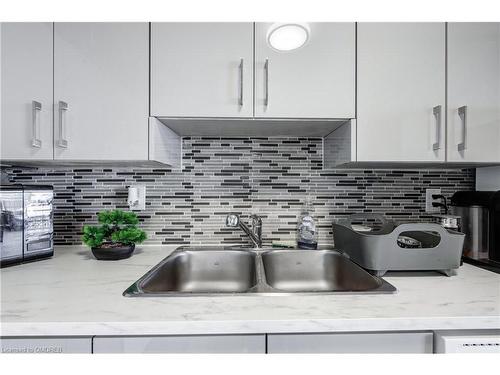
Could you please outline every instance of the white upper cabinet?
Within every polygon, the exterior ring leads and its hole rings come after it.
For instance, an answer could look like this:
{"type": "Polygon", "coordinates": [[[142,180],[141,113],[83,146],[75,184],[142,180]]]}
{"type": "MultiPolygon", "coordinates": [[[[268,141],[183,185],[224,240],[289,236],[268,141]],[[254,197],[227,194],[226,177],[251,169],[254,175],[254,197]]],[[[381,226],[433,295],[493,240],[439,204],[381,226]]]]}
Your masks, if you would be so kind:
{"type": "Polygon", "coordinates": [[[448,29],[448,161],[457,162],[500,162],[500,23],[449,23],[448,29]]]}
{"type": "Polygon", "coordinates": [[[148,154],[148,27],[148,23],[54,23],[54,139],[55,159],[74,160],[148,160],[148,154]]]}
{"type": "Polygon", "coordinates": [[[25,160],[30,159],[49,160],[53,159],[53,128],[52,111],[53,55],[52,23],[2,23],[0,27],[1,69],[0,81],[1,85],[1,112],[0,135],[1,143],[0,147],[2,159],[10,159],[25,160]]]}
{"type": "Polygon", "coordinates": [[[304,45],[298,49],[287,51],[279,51],[270,46],[268,39],[269,32],[273,27],[273,23],[255,23],[255,117],[272,118],[351,118],[355,117],[355,23],[308,23],[309,32],[308,39],[304,45]]]}
{"type": "Polygon", "coordinates": [[[359,23],[357,31],[357,47],[358,51],[357,72],[357,161],[398,162],[444,162],[445,155],[445,23],[359,23]]]}
{"type": "Polygon", "coordinates": [[[160,117],[253,117],[253,23],[151,23],[151,115],[160,117]]]}

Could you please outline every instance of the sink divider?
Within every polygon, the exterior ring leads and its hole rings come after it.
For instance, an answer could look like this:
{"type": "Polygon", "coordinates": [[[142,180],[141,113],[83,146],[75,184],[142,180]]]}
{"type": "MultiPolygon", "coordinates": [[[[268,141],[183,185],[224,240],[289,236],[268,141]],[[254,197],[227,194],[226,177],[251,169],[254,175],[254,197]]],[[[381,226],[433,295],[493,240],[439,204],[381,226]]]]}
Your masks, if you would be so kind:
{"type": "Polygon", "coordinates": [[[276,291],[275,289],[269,286],[267,282],[262,256],[262,252],[258,251],[253,251],[255,255],[255,263],[256,281],[256,285],[250,289],[253,291],[261,293],[276,291]]]}

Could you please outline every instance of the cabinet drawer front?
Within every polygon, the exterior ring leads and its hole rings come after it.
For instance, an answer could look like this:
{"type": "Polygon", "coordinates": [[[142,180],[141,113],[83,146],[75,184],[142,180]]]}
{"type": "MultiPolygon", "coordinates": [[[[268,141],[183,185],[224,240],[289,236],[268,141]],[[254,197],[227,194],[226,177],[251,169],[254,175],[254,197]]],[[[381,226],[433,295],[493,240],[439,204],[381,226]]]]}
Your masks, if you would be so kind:
{"type": "Polygon", "coordinates": [[[138,336],[116,337],[95,337],[93,342],[94,353],[265,353],[265,335],[206,335],[202,336],[138,336]]]}
{"type": "Polygon", "coordinates": [[[268,353],[432,353],[433,349],[433,334],[430,332],[421,332],[417,333],[357,333],[335,334],[276,334],[268,335],[268,353]]]}
{"type": "Polygon", "coordinates": [[[92,343],[90,337],[6,337],[0,339],[1,353],[33,353],[37,354],[60,353],[86,353],[90,354],[92,351],[92,343]]]}

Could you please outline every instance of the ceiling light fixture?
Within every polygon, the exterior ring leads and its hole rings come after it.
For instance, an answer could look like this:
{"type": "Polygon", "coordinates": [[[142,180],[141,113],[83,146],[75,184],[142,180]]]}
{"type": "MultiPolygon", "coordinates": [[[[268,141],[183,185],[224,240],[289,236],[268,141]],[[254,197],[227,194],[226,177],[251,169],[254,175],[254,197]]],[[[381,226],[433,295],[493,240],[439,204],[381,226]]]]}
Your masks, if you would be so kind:
{"type": "Polygon", "coordinates": [[[291,51],[299,48],[306,44],[309,38],[310,30],[307,24],[297,23],[274,23],[268,31],[267,38],[268,44],[277,51],[291,51]]]}

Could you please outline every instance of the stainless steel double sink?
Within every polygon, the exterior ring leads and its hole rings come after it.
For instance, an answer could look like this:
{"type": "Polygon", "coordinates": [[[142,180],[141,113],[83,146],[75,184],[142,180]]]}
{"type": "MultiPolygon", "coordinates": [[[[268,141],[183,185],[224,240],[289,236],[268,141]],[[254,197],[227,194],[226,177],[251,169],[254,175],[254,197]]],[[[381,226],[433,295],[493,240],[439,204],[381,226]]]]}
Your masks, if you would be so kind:
{"type": "Polygon", "coordinates": [[[397,290],[384,280],[370,274],[349,259],[346,255],[331,249],[318,250],[280,249],[247,249],[231,247],[180,247],[154,267],[125,291],[123,296],[176,296],[241,295],[267,294],[271,295],[308,294],[338,294],[342,293],[367,294],[392,293],[397,290]]]}

